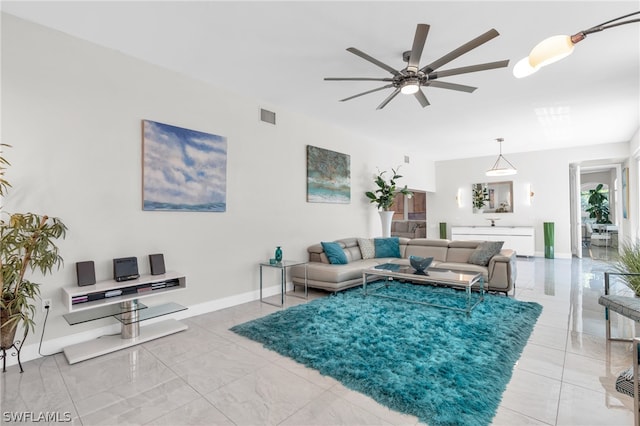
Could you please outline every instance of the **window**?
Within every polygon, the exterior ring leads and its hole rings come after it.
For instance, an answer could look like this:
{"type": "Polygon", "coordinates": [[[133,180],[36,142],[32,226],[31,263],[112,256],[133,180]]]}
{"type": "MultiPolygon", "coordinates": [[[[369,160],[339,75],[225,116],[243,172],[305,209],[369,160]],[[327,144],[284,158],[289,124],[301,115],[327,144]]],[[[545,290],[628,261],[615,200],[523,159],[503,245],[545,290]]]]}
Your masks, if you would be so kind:
{"type": "Polygon", "coordinates": [[[421,220],[426,221],[426,192],[422,191],[411,190],[413,194],[412,198],[407,197],[402,194],[397,194],[394,200],[393,210],[395,211],[393,219],[396,221],[401,220],[421,220]]]}

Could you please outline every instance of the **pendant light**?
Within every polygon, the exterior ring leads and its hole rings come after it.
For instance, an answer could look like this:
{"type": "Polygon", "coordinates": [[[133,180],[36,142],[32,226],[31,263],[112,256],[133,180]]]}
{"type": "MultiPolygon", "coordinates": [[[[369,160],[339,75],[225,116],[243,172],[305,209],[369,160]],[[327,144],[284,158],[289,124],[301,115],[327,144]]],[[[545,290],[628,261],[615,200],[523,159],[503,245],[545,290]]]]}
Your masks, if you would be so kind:
{"type": "Polygon", "coordinates": [[[502,142],[505,140],[502,138],[497,138],[496,141],[500,144],[500,148],[499,155],[497,159],[491,168],[486,172],[486,176],[502,176],[518,174],[515,168],[502,154],[501,150],[502,142]]]}

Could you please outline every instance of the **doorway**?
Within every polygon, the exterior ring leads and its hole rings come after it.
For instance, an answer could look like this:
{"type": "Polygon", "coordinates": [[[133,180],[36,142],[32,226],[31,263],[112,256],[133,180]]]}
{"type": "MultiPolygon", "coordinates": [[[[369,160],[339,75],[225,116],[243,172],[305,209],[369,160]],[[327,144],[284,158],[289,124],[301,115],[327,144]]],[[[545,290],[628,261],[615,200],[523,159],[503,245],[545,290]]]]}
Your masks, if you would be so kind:
{"type": "Polygon", "coordinates": [[[618,252],[618,242],[622,224],[621,194],[620,190],[621,164],[594,164],[571,165],[571,209],[572,251],[573,255],[580,258],[585,257],[608,261],[615,260],[618,252]],[[596,203],[598,198],[602,199],[600,203],[596,203]]]}
{"type": "Polygon", "coordinates": [[[402,194],[397,194],[394,201],[394,214],[392,222],[391,233],[392,236],[411,238],[426,238],[426,215],[427,211],[426,200],[426,191],[412,190],[413,195],[409,197],[402,194]]]}

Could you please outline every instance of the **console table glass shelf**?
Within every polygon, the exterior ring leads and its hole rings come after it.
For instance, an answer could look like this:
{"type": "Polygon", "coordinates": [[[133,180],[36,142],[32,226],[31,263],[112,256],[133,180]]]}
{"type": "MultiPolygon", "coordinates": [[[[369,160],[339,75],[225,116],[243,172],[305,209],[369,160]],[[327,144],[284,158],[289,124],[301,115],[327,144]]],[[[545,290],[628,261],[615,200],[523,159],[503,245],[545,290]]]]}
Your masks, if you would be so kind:
{"type": "MultiPolygon", "coordinates": [[[[111,317],[115,317],[127,311],[126,308],[121,307],[120,304],[114,304],[110,305],[102,306],[87,310],[83,310],[76,312],[65,314],[63,316],[69,325],[74,325],[99,319],[111,317]]],[[[145,304],[138,303],[137,309],[140,310],[148,308],[145,304]]]]}
{"type": "MultiPolygon", "coordinates": [[[[162,316],[171,314],[177,312],[186,310],[187,308],[179,304],[172,302],[163,304],[151,307],[146,307],[146,305],[144,309],[138,309],[139,314],[138,321],[144,321],[149,319],[156,318],[162,316]]],[[[123,324],[132,324],[134,321],[124,315],[128,312],[123,312],[119,314],[113,316],[123,324]]]]}
{"type": "Polygon", "coordinates": [[[138,299],[160,295],[186,288],[186,277],[175,272],[168,272],[160,275],[145,275],[135,280],[119,282],[112,280],[99,282],[94,285],[62,289],[62,302],[70,312],[62,316],[71,326],[103,318],[113,317],[121,322],[121,333],[117,335],[103,336],[98,339],[69,346],[63,349],[67,360],[71,364],[135,345],[171,334],[186,330],[187,326],[174,319],[169,319],[140,328],[140,322],[188,309],[178,303],[172,302],[150,307],[138,302],[138,299]]]}

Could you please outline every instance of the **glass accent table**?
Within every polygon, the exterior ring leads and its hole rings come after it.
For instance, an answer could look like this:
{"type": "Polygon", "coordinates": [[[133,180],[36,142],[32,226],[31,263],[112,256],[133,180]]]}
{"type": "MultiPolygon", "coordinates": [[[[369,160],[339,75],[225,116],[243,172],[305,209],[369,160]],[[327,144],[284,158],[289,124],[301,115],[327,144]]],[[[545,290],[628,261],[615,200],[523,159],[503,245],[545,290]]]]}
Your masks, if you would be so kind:
{"type": "Polygon", "coordinates": [[[272,265],[269,261],[260,263],[260,302],[283,308],[286,292],[286,269],[298,265],[303,265],[305,270],[304,291],[304,296],[299,296],[290,292],[288,295],[300,298],[308,299],[307,265],[307,261],[283,260],[272,265]],[[280,304],[269,302],[263,299],[263,267],[275,268],[280,269],[280,281],[281,286],[280,293],[280,304]]]}

